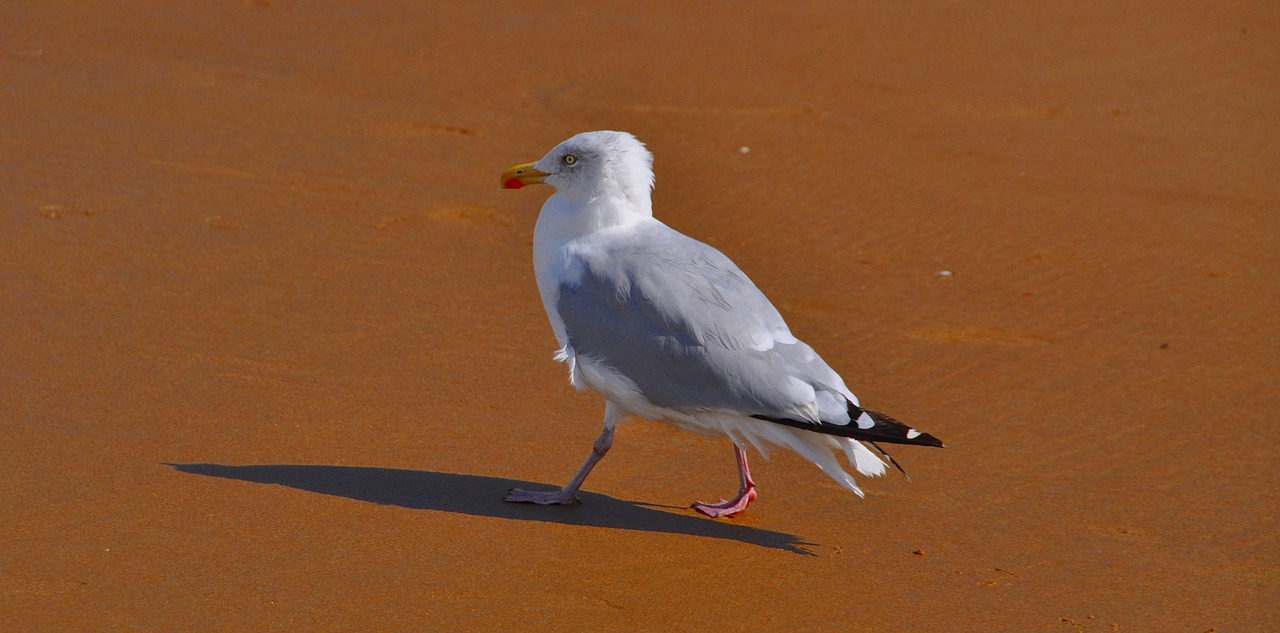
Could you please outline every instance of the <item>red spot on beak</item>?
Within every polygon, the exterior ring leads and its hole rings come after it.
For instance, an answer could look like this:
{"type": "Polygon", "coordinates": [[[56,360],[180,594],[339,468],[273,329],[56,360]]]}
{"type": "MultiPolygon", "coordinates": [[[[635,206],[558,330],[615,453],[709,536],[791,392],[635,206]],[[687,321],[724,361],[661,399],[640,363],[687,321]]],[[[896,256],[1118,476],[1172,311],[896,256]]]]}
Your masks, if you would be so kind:
{"type": "Polygon", "coordinates": [[[509,189],[517,189],[521,188],[525,186],[520,180],[516,178],[512,178],[504,183],[504,188],[509,189]]]}

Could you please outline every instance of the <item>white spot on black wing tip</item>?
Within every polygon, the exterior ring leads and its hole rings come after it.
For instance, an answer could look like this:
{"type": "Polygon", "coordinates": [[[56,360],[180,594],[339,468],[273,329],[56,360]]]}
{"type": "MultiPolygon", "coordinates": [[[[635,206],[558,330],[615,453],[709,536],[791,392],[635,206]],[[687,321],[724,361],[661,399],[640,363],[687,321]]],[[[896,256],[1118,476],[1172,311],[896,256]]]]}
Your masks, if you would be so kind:
{"type": "Polygon", "coordinates": [[[865,411],[855,419],[858,429],[872,429],[875,425],[874,421],[865,411]]]}

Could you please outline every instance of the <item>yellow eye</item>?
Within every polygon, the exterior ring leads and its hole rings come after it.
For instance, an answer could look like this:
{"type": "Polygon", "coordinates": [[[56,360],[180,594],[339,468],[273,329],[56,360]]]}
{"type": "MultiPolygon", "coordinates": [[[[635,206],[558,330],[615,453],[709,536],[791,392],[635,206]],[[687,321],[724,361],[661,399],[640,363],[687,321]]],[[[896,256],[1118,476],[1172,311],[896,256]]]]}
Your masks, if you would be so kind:
{"type": "Polygon", "coordinates": [[[563,163],[567,166],[571,166],[575,164],[579,159],[573,154],[566,154],[563,158],[563,163]]]}

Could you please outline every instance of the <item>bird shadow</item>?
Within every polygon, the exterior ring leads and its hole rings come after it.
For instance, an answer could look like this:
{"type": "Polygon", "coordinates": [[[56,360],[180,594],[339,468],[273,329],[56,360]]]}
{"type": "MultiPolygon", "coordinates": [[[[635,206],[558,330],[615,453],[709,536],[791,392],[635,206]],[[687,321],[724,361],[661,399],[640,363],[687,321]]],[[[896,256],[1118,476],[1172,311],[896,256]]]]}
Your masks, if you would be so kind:
{"type": "Polygon", "coordinates": [[[201,463],[167,463],[173,468],[184,473],[267,484],[275,484],[311,492],[400,507],[515,520],[667,533],[729,540],[805,555],[816,555],[803,547],[812,545],[791,534],[656,509],[663,506],[623,500],[599,493],[581,492],[582,505],[566,506],[542,506],[508,503],[501,500],[511,488],[551,488],[544,484],[496,477],[418,470],[330,465],[271,464],[265,465],[232,465],[201,463]]]}

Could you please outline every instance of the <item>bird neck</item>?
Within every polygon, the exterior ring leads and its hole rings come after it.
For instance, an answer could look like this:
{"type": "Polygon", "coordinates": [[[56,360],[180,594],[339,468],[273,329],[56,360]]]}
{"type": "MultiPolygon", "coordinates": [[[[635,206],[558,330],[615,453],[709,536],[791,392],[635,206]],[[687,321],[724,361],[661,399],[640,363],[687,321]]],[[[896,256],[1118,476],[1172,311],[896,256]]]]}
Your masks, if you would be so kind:
{"type": "Polygon", "coordinates": [[[642,196],[628,196],[617,190],[599,192],[595,195],[579,199],[572,199],[558,193],[550,197],[543,206],[535,233],[542,229],[548,229],[547,234],[554,234],[561,238],[561,243],[605,229],[631,225],[653,215],[647,190],[642,196]]]}

